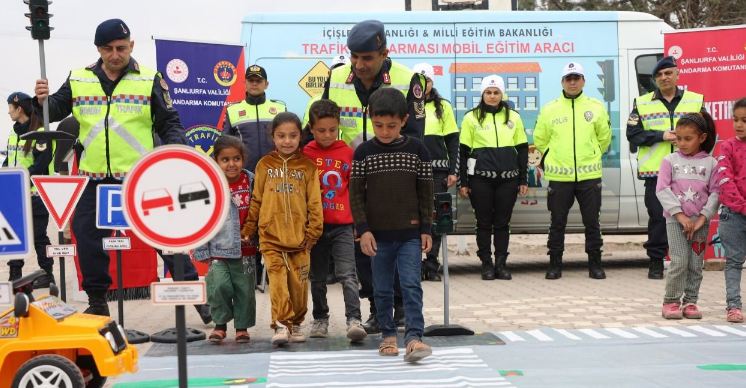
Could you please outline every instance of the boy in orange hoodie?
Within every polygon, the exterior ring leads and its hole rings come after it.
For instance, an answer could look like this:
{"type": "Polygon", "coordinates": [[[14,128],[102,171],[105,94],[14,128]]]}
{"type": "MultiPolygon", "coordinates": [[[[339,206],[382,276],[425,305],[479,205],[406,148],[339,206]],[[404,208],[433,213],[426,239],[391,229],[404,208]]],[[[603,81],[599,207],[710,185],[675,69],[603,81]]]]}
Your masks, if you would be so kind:
{"type": "Polygon", "coordinates": [[[300,328],[307,311],[308,287],[310,260],[309,252],[323,232],[323,218],[320,188],[315,164],[300,152],[301,126],[299,118],[294,113],[282,112],[275,117],[271,125],[272,136],[276,149],[260,159],[255,170],[255,183],[248,215],[241,234],[243,239],[252,238],[258,231],[260,251],[263,255],[269,278],[272,322],[271,326],[275,331],[271,343],[277,346],[292,342],[304,342],[305,338],[300,328]]]}

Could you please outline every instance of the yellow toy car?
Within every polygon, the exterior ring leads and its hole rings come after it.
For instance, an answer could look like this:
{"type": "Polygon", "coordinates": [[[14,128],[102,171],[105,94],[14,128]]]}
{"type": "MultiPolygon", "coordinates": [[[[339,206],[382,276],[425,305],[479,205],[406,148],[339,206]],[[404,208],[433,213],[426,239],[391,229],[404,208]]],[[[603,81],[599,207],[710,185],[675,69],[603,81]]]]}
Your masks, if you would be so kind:
{"type": "Polygon", "coordinates": [[[0,387],[27,388],[35,387],[86,388],[102,387],[108,377],[137,370],[137,349],[127,343],[123,328],[110,318],[80,313],[57,297],[58,291],[56,287],[50,287],[50,294],[35,300],[32,294],[34,280],[45,272],[37,271],[13,282],[15,297],[14,307],[0,313],[0,387]]]}

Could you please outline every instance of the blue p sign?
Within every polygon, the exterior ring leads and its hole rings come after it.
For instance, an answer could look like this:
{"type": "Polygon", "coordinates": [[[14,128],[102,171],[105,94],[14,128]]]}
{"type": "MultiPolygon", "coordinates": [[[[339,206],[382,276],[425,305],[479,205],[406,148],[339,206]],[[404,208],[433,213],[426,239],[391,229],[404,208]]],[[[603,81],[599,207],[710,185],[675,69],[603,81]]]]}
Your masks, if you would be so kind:
{"type": "Polygon", "coordinates": [[[101,184],[97,186],[96,223],[97,228],[102,229],[123,230],[129,228],[124,215],[122,199],[122,185],[112,184],[101,184]]]}

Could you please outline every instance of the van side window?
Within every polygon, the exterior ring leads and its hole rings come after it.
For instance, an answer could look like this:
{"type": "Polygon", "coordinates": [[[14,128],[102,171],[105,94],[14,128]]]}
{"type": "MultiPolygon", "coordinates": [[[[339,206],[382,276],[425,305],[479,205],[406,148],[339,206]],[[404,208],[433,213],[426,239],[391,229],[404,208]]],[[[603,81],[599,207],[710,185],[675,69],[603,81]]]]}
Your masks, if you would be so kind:
{"type": "Polygon", "coordinates": [[[642,95],[654,90],[655,88],[654,78],[651,73],[657,62],[663,57],[662,53],[654,54],[642,55],[635,58],[635,63],[637,82],[639,95],[642,95]]]}

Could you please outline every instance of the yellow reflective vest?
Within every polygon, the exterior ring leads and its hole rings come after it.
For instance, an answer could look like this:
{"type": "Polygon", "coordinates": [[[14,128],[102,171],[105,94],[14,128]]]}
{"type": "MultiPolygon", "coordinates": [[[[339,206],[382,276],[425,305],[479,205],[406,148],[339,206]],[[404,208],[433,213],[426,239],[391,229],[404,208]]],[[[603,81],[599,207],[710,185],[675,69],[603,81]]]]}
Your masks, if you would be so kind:
{"type": "MultiPolygon", "coordinates": [[[[656,92],[651,92],[637,98],[635,102],[641,123],[645,130],[670,131],[674,129],[680,117],[688,113],[696,113],[701,111],[703,104],[703,95],[689,91],[685,91],[674,111],[670,113],[661,100],[653,98],[656,92]]],[[[643,179],[657,177],[663,158],[677,149],[674,145],[666,141],[662,141],[650,146],[640,146],[638,150],[638,178],[643,179]]]]}
{"type": "Polygon", "coordinates": [[[474,109],[466,113],[461,123],[460,143],[470,149],[470,154],[464,157],[475,159],[474,175],[490,178],[510,179],[518,177],[522,183],[526,177],[519,177],[521,171],[525,172],[527,165],[521,165],[519,161],[517,146],[527,144],[527,139],[523,122],[519,114],[513,110],[509,110],[509,117],[506,123],[506,107],[495,113],[486,113],[481,124],[478,119],[478,110],[474,109]]]}
{"type": "Polygon", "coordinates": [[[563,96],[551,101],[542,107],[534,131],[534,145],[543,154],[544,174],[548,181],[573,182],[602,178],[602,155],[607,149],[611,141],[611,132],[608,114],[602,102],[582,94],[573,99],[568,98],[563,96]]]}
{"type": "MultiPolygon", "coordinates": [[[[34,163],[34,157],[33,152],[35,148],[39,151],[44,151],[51,144],[52,149],[51,151],[54,155],[54,140],[46,144],[41,144],[37,147],[36,141],[30,140],[22,141],[15,131],[11,129],[7,145],[7,167],[22,167],[28,170],[34,163]],[[31,143],[28,153],[24,153],[24,148],[26,141],[30,141],[31,143]]],[[[53,157],[49,164],[47,172],[48,175],[54,175],[54,159],[53,157]]],[[[36,189],[32,184],[31,189],[31,193],[34,194],[38,191],[36,189]]],[[[37,130],[40,131],[44,131],[43,126],[37,130]]]]}
{"type": "Polygon", "coordinates": [[[121,179],[145,153],[153,149],[153,123],[151,111],[151,96],[156,72],[141,66],[138,72],[131,71],[124,75],[110,96],[106,95],[101,86],[98,78],[91,69],[87,68],[72,71],[69,78],[73,103],[72,113],[80,124],[79,141],[84,148],[79,163],[79,169],[82,174],[97,178],[112,177],[121,179]]]}
{"type": "Polygon", "coordinates": [[[285,104],[279,101],[265,99],[265,102],[258,104],[250,104],[245,100],[231,104],[227,109],[228,124],[230,125],[230,129],[229,133],[241,138],[247,149],[248,155],[245,161],[244,167],[250,171],[254,172],[256,165],[261,158],[275,148],[270,131],[270,124],[276,115],[287,110],[285,104]]]}
{"type": "Polygon", "coordinates": [[[436,170],[451,170],[455,173],[457,169],[457,161],[451,161],[446,146],[445,137],[455,133],[459,133],[459,129],[457,125],[452,107],[449,101],[441,99],[442,111],[442,117],[439,119],[436,114],[436,107],[433,101],[425,103],[425,121],[424,142],[431,156],[433,168],[436,170]]]}

